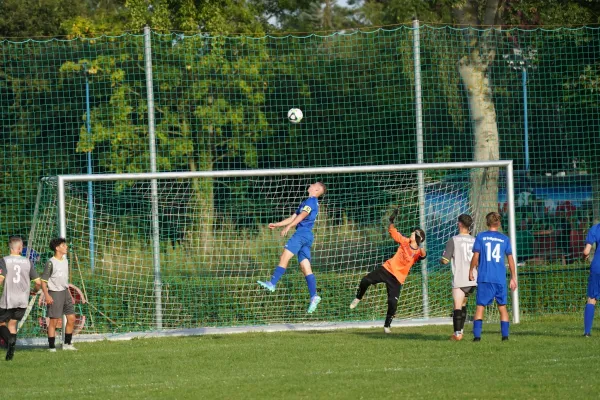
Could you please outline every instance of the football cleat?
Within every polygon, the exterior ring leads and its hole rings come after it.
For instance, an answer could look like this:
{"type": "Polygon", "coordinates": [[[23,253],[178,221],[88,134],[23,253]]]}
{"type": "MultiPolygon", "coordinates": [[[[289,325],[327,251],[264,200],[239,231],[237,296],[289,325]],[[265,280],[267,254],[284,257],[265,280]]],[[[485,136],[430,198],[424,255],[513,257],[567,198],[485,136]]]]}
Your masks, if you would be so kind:
{"type": "Polygon", "coordinates": [[[310,314],[313,313],[316,309],[321,300],[321,297],[317,295],[312,298],[309,306],[307,312],[308,313],[310,314]]]}
{"type": "Polygon", "coordinates": [[[384,327],[384,333],[387,334],[391,334],[391,328],[389,327],[384,327]]]}
{"type": "Polygon", "coordinates": [[[16,344],[9,344],[5,359],[6,361],[10,361],[13,359],[16,347],[16,344]]]}
{"type": "Polygon", "coordinates": [[[72,351],[77,351],[73,344],[63,344],[62,348],[63,350],[72,351]]]}
{"type": "Polygon", "coordinates": [[[264,288],[271,292],[274,292],[275,290],[275,286],[269,281],[265,282],[261,281],[258,281],[256,282],[264,288]]]}
{"type": "Polygon", "coordinates": [[[480,342],[481,340],[481,338],[479,337],[474,337],[473,342],[480,342]]]}
{"type": "Polygon", "coordinates": [[[459,335],[453,334],[450,338],[451,341],[461,341],[463,339],[463,335],[459,335]]]}
{"type": "Polygon", "coordinates": [[[361,300],[356,298],[351,302],[351,303],[349,307],[351,309],[355,309],[361,300]]]}

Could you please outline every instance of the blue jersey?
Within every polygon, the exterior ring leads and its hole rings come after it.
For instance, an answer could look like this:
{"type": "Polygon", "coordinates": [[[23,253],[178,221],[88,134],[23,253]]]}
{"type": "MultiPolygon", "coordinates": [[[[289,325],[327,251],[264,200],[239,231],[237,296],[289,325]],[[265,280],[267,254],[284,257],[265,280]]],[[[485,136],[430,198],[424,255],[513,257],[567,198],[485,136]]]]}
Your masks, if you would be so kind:
{"type": "Polygon", "coordinates": [[[296,214],[298,215],[305,211],[309,214],[297,225],[297,230],[302,228],[310,230],[313,228],[319,209],[318,201],[316,197],[309,197],[301,203],[296,210],[296,214]]]}
{"type": "Polygon", "coordinates": [[[477,235],[472,249],[473,253],[479,253],[478,277],[477,280],[478,283],[494,283],[506,285],[506,269],[504,259],[505,255],[512,255],[512,250],[509,238],[505,235],[496,231],[486,231],[477,235]]]}
{"type": "Polygon", "coordinates": [[[596,244],[596,248],[593,259],[591,265],[591,273],[600,274],[600,252],[597,257],[595,253],[598,253],[598,249],[600,246],[600,224],[596,224],[589,229],[586,239],[586,244],[592,245],[596,244]]]}

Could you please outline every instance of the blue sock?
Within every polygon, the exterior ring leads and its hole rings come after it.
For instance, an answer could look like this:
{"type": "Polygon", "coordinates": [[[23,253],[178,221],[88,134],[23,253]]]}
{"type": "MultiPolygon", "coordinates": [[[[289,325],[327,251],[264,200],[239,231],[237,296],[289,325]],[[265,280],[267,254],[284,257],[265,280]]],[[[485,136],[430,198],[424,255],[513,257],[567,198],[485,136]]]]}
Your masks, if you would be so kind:
{"type": "Polygon", "coordinates": [[[584,333],[587,334],[591,334],[591,332],[594,316],[595,308],[595,304],[591,304],[587,303],[585,308],[584,315],[584,333]]]}
{"type": "Polygon", "coordinates": [[[473,325],[473,333],[475,338],[481,338],[482,328],[483,321],[481,320],[474,320],[473,325]]]}
{"type": "Polygon", "coordinates": [[[282,266],[277,266],[274,271],[271,279],[270,282],[275,286],[284,274],[286,272],[286,268],[280,267],[282,266]]]}
{"type": "Polygon", "coordinates": [[[502,337],[508,337],[509,335],[509,321],[501,321],[500,326],[501,324],[501,333],[502,337]]]}
{"type": "Polygon", "coordinates": [[[311,299],[318,294],[317,293],[316,279],[313,273],[305,277],[308,287],[311,299]]]}

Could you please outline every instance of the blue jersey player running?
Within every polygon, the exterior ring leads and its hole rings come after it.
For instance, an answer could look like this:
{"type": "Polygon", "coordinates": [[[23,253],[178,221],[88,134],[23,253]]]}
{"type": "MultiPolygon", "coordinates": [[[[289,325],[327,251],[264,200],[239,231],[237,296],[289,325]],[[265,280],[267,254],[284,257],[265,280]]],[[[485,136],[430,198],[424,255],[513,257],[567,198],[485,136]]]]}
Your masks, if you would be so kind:
{"type": "Polygon", "coordinates": [[[600,245],[600,224],[596,224],[589,229],[586,239],[586,244],[583,253],[585,259],[589,258],[593,246],[595,243],[596,248],[593,259],[591,263],[590,274],[588,278],[587,297],[587,303],[584,312],[584,336],[589,337],[591,333],[594,316],[596,302],[600,295],[600,253],[598,253],[598,248],[600,245]],[[597,252],[599,256],[595,256],[597,252]]]}
{"type": "Polygon", "coordinates": [[[496,301],[500,315],[502,340],[508,340],[509,332],[509,316],[506,308],[507,298],[506,271],[504,257],[507,257],[511,276],[510,283],[510,289],[514,291],[517,287],[515,271],[515,264],[509,238],[498,231],[501,226],[501,215],[495,211],[486,215],[486,223],[489,231],[482,232],[477,235],[472,249],[473,255],[470,265],[469,280],[475,280],[475,268],[478,268],[477,277],[476,310],[473,327],[474,341],[479,342],[481,338],[483,319],[485,307],[496,301]]]}
{"type": "Polygon", "coordinates": [[[322,298],[317,295],[316,279],[312,272],[311,265],[311,255],[310,251],[313,241],[313,235],[312,231],[319,209],[318,198],[326,192],[326,186],[321,182],[317,182],[310,185],[307,190],[309,197],[300,204],[294,214],[282,221],[269,224],[269,229],[274,229],[278,227],[284,227],[281,234],[284,238],[291,228],[296,227],[296,231],[284,246],[285,248],[280,258],[279,264],[275,269],[270,281],[257,281],[261,286],[272,292],[276,290],[276,285],[285,272],[288,264],[293,256],[297,256],[302,271],[305,277],[310,295],[310,304],[307,312],[313,314],[322,298]]]}

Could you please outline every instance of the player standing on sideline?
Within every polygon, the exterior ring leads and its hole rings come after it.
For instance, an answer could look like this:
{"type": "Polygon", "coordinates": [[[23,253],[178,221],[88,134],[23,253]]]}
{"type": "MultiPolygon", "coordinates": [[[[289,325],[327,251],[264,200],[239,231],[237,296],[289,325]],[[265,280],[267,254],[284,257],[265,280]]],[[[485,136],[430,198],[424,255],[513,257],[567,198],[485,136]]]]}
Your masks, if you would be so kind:
{"type": "Polygon", "coordinates": [[[587,303],[584,312],[584,337],[590,337],[593,323],[596,302],[600,295],[600,254],[596,256],[600,242],[600,224],[596,224],[589,229],[586,239],[586,244],[583,253],[585,260],[589,258],[593,245],[595,244],[596,248],[590,269],[590,273],[588,278],[587,297],[587,303]]]}
{"type": "MultiPolygon", "coordinates": [[[[472,224],[472,217],[466,214],[461,214],[458,218],[458,223],[459,234],[452,237],[447,243],[443,254],[440,263],[445,265],[451,262],[453,278],[452,285],[452,295],[454,302],[453,321],[454,333],[451,337],[452,340],[459,341],[463,339],[463,330],[467,315],[467,305],[470,294],[475,293],[477,282],[469,280],[470,263],[473,256],[472,250],[475,239],[469,232],[472,224]]],[[[476,279],[476,270],[474,274],[476,279]]]]}
{"type": "Polygon", "coordinates": [[[0,335],[8,345],[8,348],[5,359],[8,361],[12,360],[15,352],[17,335],[17,323],[22,319],[28,304],[30,292],[30,281],[35,282],[35,290],[36,294],[40,287],[40,280],[32,262],[21,255],[23,244],[22,239],[18,236],[11,236],[9,240],[10,255],[0,259],[0,285],[4,284],[4,288],[0,302],[0,335]],[[8,321],[8,327],[5,325],[8,321]]]}
{"type": "Polygon", "coordinates": [[[276,285],[285,272],[288,264],[292,257],[296,255],[307,283],[310,295],[310,304],[307,312],[313,314],[322,298],[317,293],[316,278],[312,272],[311,265],[311,255],[310,250],[314,239],[312,231],[319,209],[318,198],[326,192],[326,186],[321,182],[317,182],[310,185],[307,190],[309,197],[300,204],[295,213],[286,219],[276,223],[269,224],[269,228],[285,227],[281,232],[281,236],[284,238],[291,228],[296,227],[296,231],[287,242],[284,250],[280,258],[279,264],[275,269],[270,281],[258,281],[259,284],[271,292],[275,291],[276,285]]]}
{"type": "Polygon", "coordinates": [[[515,264],[509,238],[498,231],[501,226],[501,215],[495,211],[486,215],[486,223],[489,229],[477,235],[473,248],[473,257],[470,265],[469,280],[475,281],[475,269],[478,268],[476,302],[477,306],[473,325],[474,341],[477,342],[481,340],[482,326],[485,306],[492,304],[495,298],[499,310],[501,322],[501,333],[503,341],[508,340],[509,332],[509,317],[506,307],[507,300],[506,269],[503,256],[507,256],[511,276],[510,283],[510,289],[514,291],[517,287],[515,272],[515,264]]]}
{"type": "Polygon", "coordinates": [[[386,283],[388,308],[384,325],[384,333],[391,333],[391,324],[396,313],[400,291],[411,268],[416,262],[426,258],[426,251],[419,246],[425,241],[425,232],[420,228],[413,229],[409,238],[402,236],[393,225],[395,219],[398,213],[398,209],[396,209],[389,218],[390,224],[388,230],[391,236],[399,245],[395,255],[384,263],[380,267],[363,277],[359,285],[355,299],[350,303],[350,309],[354,309],[362,299],[370,285],[381,283],[386,283]]]}
{"type": "Polygon", "coordinates": [[[65,330],[65,341],[63,345],[63,350],[77,350],[72,344],[72,335],[76,318],[71,295],[69,291],[68,281],[69,277],[69,269],[67,257],[68,247],[65,238],[55,238],[50,241],[49,247],[54,252],[54,256],[48,261],[42,274],[42,288],[47,306],[49,321],[47,330],[48,336],[49,350],[56,353],[55,340],[56,325],[60,324],[63,315],[67,317],[67,322],[65,330]]]}

